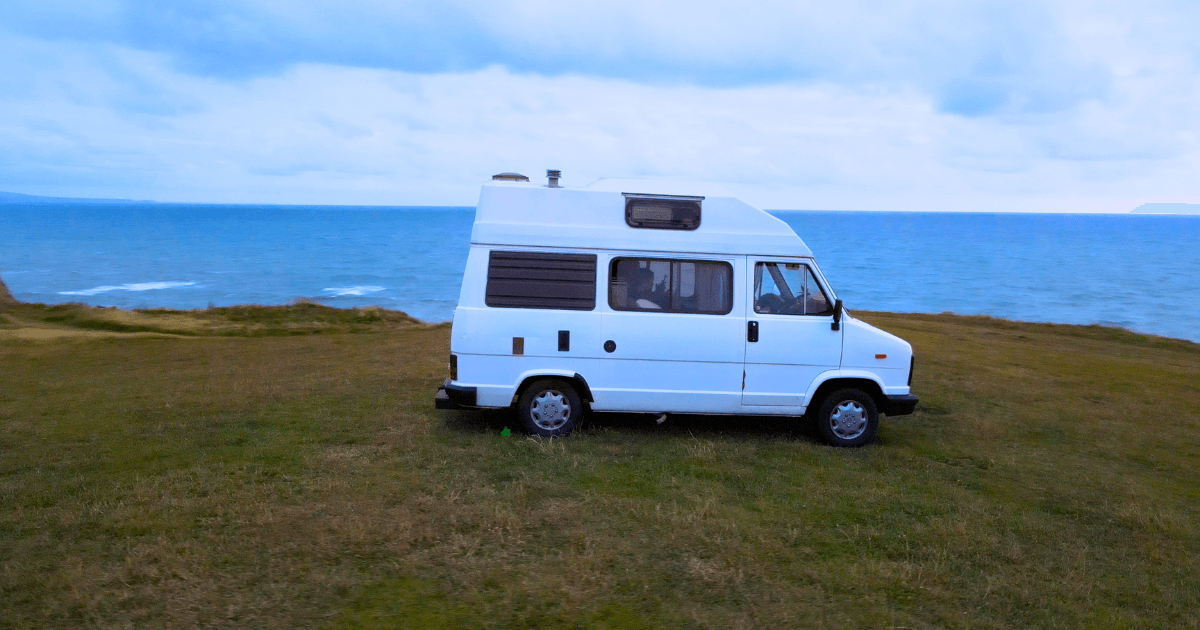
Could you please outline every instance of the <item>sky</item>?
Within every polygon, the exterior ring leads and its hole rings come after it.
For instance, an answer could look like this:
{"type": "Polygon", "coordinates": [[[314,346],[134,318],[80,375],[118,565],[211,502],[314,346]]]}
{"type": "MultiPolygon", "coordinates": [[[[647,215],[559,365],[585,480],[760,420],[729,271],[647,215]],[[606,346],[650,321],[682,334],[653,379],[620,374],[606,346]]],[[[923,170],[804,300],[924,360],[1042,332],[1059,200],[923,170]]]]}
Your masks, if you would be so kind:
{"type": "Polygon", "coordinates": [[[174,202],[410,205],[475,205],[481,183],[497,172],[517,171],[543,182],[547,168],[561,169],[565,186],[582,186],[600,177],[684,179],[720,183],[756,206],[777,209],[1063,212],[1125,212],[1144,203],[1200,203],[1200,1],[955,1],[719,3],[606,0],[602,2],[350,2],[343,0],[265,0],[185,2],[166,0],[5,0],[0,5],[0,191],[54,196],[135,198],[174,202]]]}

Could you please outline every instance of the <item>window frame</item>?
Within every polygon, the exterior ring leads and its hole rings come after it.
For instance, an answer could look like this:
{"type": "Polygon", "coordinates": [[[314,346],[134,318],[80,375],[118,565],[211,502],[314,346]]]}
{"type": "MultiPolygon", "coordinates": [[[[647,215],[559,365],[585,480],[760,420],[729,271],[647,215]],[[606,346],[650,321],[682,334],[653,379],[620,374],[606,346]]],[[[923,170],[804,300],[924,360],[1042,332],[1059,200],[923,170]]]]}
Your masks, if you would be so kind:
{"type": "Polygon", "coordinates": [[[610,258],[607,268],[608,277],[607,302],[610,309],[619,312],[660,313],[725,316],[733,312],[734,304],[735,282],[734,265],[728,261],[707,259],[651,257],[631,255],[620,255],[610,258]],[[673,308],[669,305],[659,309],[620,307],[613,304],[613,288],[616,282],[616,267],[620,261],[652,262],[663,262],[670,263],[671,274],[668,295],[673,298],[674,293],[675,268],[674,263],[697,263],[722,265],[726,268],[729,284],[729,292],[726,310],[722,312],[687,310],[673,308]]]}
{"type": "MultiPolygon", "coordinates": [[[[824,278],[816,270],[815,265],[805,261],[755,260],[752,270],[752,278],[753,284],[750,297],[750,309],[755,316],[771,315],[813,317],[831,317],[834,313],[836,298],[831,298],[832,291],[828,290],[824,282],[824,278]],[[814,282],[818,290],[822,295],[829,306],[827,311],[819,313],[789,313],[785,312],[775,313],[766,313],[758,311],[758,305],[762,283],[762,276],[758,270],[762,268],[765,274],[767,265],[785,265],[798,265],[808,272],[803,275],[806,289],[810,279],[814,282]]],[[[778,283],[772,274],[772,282],[778,283]]],[[[807,311],[807,300],[803,306],[807,311]]],[[[793,292],[792,287],[788,286],[789,292],[793,292]]]]}

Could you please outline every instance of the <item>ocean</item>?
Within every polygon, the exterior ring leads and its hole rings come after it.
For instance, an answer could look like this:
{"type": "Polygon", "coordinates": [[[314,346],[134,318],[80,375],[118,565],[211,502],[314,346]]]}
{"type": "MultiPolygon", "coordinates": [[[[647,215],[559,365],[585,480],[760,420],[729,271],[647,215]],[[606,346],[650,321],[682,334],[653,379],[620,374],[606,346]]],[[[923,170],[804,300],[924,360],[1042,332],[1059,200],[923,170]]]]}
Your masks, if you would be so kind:
{"type": "MultiPolygon", "coordinates": [[[[424,321],[450,320],[457,301],[473,218],[474,208],[266,206],[170,204],[100,205],[41,205],[0,205],[0,275],[19,300],[50,303],[75,302],[125,308],[199,308],[240,304],[284,304],[304,298],[339,307],[375,305],[401,310],[424,321]]],[[[848,310],[980,314],[1026,321],[1109,325],[1157,335],[1200,341],[1200,216],[773,211],[805,240],[848,310]]]]}

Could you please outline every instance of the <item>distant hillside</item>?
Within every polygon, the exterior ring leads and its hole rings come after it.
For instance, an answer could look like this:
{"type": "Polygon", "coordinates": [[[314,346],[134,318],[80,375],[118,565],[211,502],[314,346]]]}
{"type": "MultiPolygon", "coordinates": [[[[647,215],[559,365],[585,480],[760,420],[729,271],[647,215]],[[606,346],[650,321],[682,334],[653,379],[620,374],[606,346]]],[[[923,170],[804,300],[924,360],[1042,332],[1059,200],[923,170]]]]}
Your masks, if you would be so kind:
{"type": "Polygon", "coordinates": [[[1200,204],[1176,203],[1146,203],[1132,210],[1131,213],[1136,214],[1165,214],[1188,215],[1200,215],[1200,204]]]}
{"type": "Polygon", "coordinates": [[[2,278],[0,278],[0,307],[17,304],[17,302],[4,282],[2,278]]]}
{"type": "Polygon", "coordinates": [[[0,205],[7,204],[88,204],[109,205],[153,203],[157,202],[143,200],[88,198],[73,198],[40,196],[0,191],[0,205]]]}

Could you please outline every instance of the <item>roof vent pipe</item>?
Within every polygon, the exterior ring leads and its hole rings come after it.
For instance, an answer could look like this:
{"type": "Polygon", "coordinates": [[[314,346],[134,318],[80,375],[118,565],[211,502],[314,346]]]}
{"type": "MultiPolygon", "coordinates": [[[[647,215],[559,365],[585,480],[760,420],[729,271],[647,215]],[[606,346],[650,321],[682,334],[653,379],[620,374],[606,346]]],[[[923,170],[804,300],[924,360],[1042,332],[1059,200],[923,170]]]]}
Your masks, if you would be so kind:
{"type": "Polygon", "coordinates": [[[559,180],[561,176],[561,171],[559,170],[547,169],[548,187],[553,188],[559,188],[559,180]]]}

